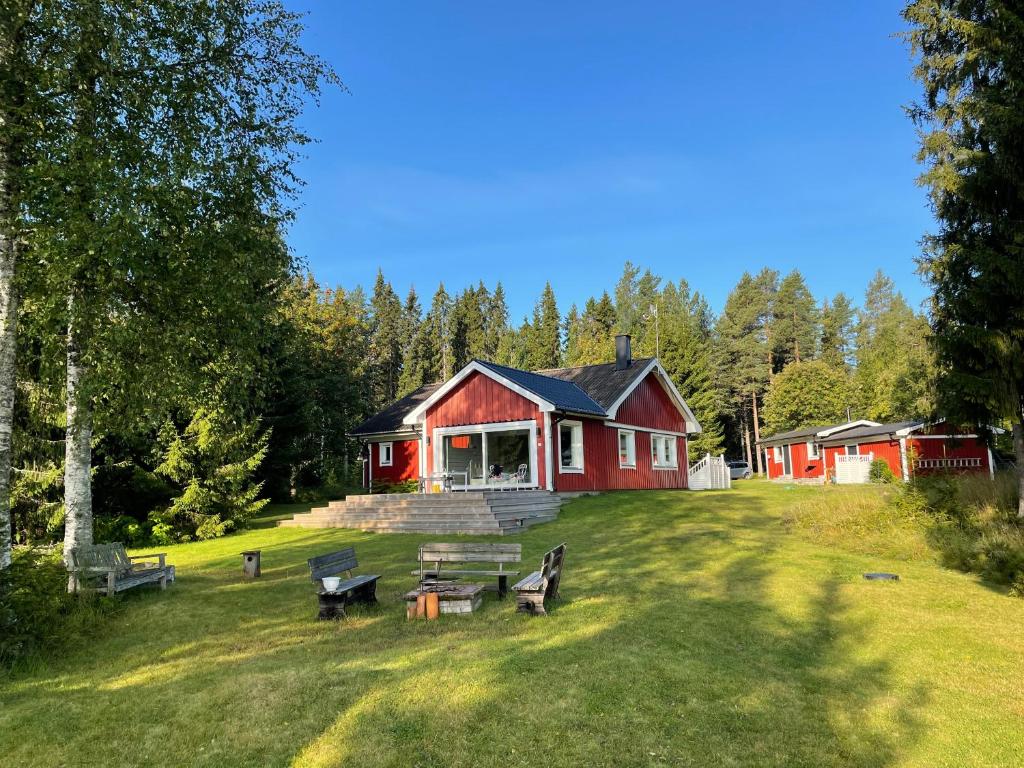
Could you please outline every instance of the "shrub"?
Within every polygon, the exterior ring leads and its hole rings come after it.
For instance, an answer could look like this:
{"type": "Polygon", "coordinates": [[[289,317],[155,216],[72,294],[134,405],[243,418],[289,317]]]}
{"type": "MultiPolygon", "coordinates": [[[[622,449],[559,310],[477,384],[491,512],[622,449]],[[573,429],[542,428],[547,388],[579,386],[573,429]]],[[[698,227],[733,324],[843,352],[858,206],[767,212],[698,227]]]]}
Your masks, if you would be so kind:
{"type": "Polygon", "coordinates": [[[414,493],[419,491],[419,484],[417,480],[409,480],[399,483],[374,485],[371,492],[375,494],[408,493],[414,493]]]}
{"type": "Polygon", "coordinates": [[[869,471],[869,478],[872,483],[895,483],[896,477],[889,465],[884,459],[879,458],[872,460],[869,471]]]}
{"type": "Polygon", "coordinates": [[[0,668],[8,669],[18,662],[42,651],[79,638],[95,626],[102,615],[110,612],[115,604],[113,599],[67,594],[67,574],[59,553],[20,547],[15,549],[11,566],[0,571],[0,668]]]}

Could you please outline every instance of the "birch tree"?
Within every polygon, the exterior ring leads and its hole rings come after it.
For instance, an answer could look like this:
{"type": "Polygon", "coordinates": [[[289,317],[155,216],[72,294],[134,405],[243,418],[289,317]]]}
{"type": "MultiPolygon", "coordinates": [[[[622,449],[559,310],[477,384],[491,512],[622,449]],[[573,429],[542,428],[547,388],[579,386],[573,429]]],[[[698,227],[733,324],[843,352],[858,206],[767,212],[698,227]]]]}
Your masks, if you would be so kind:
{"type": "Polygon", "coordinates": [[[94,429],[132,414],[157,413],[205,380],[217,396],[229,393],[228,378],[256,365],[253,335],[263,296],[273,296],[289,262],[279,234],[290,215],[287,203],[298,182],[291,169],[306,136],[294,125],[306,98],[333,76],[325,63],[300,49],[301,20],[275,2],[232,0],[211,4],[164,0],[141,4],[127,0],[68,0],[51,5],[65,34],[48,52],[56,74],[43,123],[49,140],[35,162],[37,183],[31,200],[37,244],[47,265],[48,293],[55,298],[45,309],[64,326],[67,426],[65,460],[65,550],[92,540],[92,511],[89,474],[94,429]]]}
{"type": "Polygon", "coordinates": [[[16,387],[16,338],[19,308],[19,291],[16,279],[18,252],[23,239],[19,200],[24,163],[25,121],[25,89],[30,77],[30,57],[26,55],[26,37],[31,3],[22,0],[0,0],[0,569],[8,567],[11,562],[10,488],[14,407],[16,387]]]}

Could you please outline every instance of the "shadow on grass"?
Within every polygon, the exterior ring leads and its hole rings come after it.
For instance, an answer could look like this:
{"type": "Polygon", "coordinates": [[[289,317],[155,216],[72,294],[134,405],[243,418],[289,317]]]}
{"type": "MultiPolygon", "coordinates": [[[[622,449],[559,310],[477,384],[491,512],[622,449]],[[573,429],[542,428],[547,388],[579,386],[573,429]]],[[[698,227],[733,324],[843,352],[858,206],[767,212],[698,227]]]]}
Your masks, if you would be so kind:
{"type": "Polygon", "coordinates": [[[268,579],[241,583],[239,559],[217,554],[164,595],[131,597],[123,634],[114,627],[97,654],[82,653],[45,675],[18,681],[0,723],[23,740],[14,760],[34,754],[24,744],[44,741],[47,714],[62,711],[74,734],[45,756],[53,761],[88,763],[114,751],[150,765],[445,766],[548,765],[554,755],[563,765],[888,765],[898,762],[919,736],[918,715],[928,691],[896,689],[887,659],[865,655],[860,645],[871,628],[852,617],[836,579],[795,575],[776,558],[781,528],[756,497],[653,493],[584,498],[565,507],[559,521],[523,533],[524,567],[532,569],[544,550],[561,541],[569,543],[561,600],[544,619],[513,613],[513,601],[487,600],[478,615],[407,624],[399,595],[410,587],[417,543],[438,537],[319,532],[267,548],[268,579]],[[354,541],[364,572],[382,573],[379,608],[356,608],[344,623],[315,623],[315,596],[305,568],[305,558],[354,541]],[[130,733],[108,733],[109,722],[134,722],[130,733]]]}

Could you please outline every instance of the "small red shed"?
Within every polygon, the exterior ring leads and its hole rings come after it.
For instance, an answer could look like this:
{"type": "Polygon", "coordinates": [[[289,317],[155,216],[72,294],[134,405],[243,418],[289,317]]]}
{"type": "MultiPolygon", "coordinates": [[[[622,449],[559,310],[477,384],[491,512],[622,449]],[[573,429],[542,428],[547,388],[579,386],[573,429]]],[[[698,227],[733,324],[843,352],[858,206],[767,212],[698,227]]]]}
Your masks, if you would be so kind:
{"type": "Polygon", "coordinates": [[[944,421],[933,423],[910,421],[882,424],[874,421],[862,420],[833,425],[810,427],[777,434],[760,440],[769,479],[800,480],[824,482],[836,476],[838,466],[856,457],[885,460],[895,476],[908,481],[912,476],[941,472],[994,472],[994,461],[986,441],[975,431],[955,428],[944,421]]]}

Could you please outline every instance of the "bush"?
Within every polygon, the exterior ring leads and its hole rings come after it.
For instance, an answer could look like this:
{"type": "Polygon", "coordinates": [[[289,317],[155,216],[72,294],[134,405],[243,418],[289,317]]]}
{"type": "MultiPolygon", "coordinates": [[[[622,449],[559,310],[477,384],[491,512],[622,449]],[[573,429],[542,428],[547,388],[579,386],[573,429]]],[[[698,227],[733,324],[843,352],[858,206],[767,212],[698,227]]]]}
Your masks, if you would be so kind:
{"type": "Polygon", "coordinates": [[[872,460],[869,471],[869,478],[871,483],[895,483],[896,477],[889,465],[884,459],[879,458],[872,460]]]}
{"type": "Polygon", "coordinates": [[[114,599],[72,595],[67,592],[68,577],[59,553],[20,547],[15,549],[11,566],[0,571],[0,668],[7,669],[30,656],[72,640],[79,640],[83,634],[98,624],[98,619],[113,609],[114,599]]]}
{"type": "Polygon", "coordinates": [[[984,475],[939,475],[917,478],[902,490],[895,503],[924,511],[929,521],[928,538],[944,566],[978,574],[989,582],[1011,585],[1013,593],[1024,593],[1024,530],[1016,515],[1016,480],[1008,473],[999,473],[993,480],[984,475]]]}

